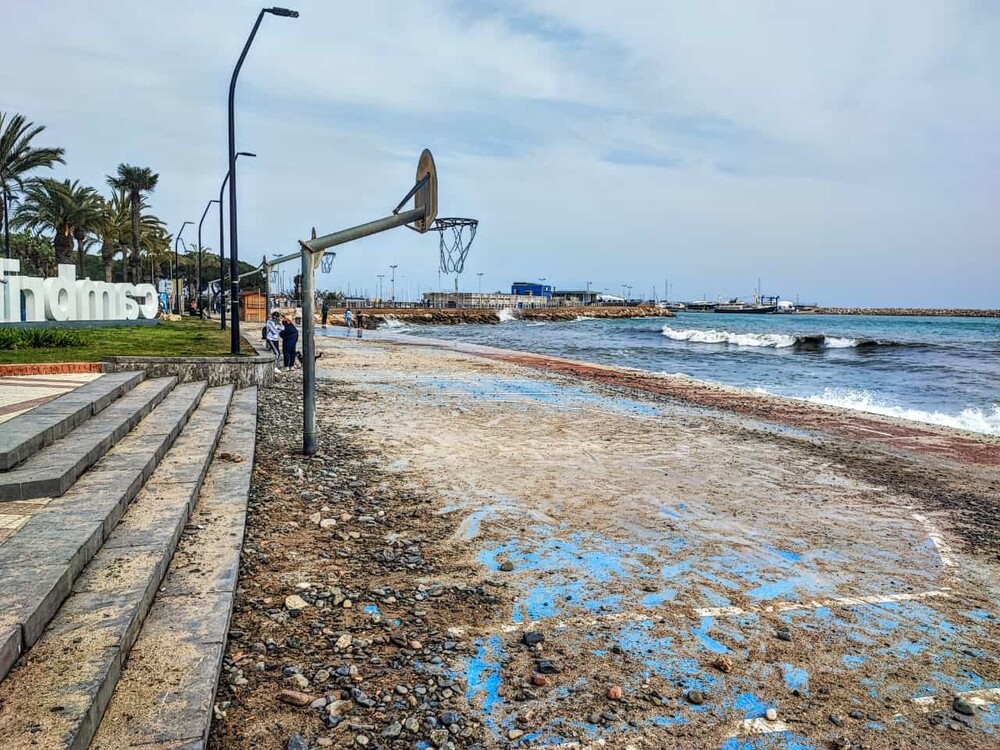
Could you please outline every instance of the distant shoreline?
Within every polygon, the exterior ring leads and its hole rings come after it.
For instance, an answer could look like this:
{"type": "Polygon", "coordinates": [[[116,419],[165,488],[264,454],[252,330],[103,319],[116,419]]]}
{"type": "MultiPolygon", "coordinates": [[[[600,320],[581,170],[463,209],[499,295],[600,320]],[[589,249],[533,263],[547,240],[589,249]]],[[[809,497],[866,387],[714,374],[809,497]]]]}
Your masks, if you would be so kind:
{"type": "Polygon", "coordinates": [[[902,308],[898,307],[886,308],[851,307],[818,307],[800,310],[798,314],[843,315],[876,316],[950,317],[963,317],[996,318],[1000,317],[1000,309],[937,308],[902,308]]]}

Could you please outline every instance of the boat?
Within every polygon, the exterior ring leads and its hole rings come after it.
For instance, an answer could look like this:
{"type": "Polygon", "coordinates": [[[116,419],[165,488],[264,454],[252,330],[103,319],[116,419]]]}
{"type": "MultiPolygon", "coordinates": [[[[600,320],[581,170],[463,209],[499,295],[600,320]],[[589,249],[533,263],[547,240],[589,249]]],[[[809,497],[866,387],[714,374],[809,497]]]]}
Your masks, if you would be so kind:
{"type": "Polygon", "coordinates": [[[728,303],[718,304],[713,312],[720,313],[753,314],[771,314],[777,312],[778,308],[778,296],[764,297],[755,293],[752,303],[741,302],[736,298],[731,299],[728,303]]]}
{"type": "Polygon", "coordinates": [[[714,312],[717,306],[716,302],[705,300],[697,300],[684,303],[685,312],[714,312]]]}

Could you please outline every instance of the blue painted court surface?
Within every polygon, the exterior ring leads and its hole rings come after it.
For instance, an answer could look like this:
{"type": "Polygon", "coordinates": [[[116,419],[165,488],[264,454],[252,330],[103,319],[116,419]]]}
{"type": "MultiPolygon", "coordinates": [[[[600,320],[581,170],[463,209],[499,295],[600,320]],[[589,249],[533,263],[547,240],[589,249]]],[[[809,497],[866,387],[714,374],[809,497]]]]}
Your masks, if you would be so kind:
{"type": "MultiPolygon", "coordinates": [[[[1000,742],[1000,680],[998,600],[974,596],[956,571],[946,569],[925,528],[907,516],[895,527],[882,519],[878,532],[834,535],[829,546],[815,529],[786,525],[783,517],[735,521],[702,497],[661,503],[656,524],[637,524],[636,533],[582,528],[570,518],[542,522],[525,516],[515,533],[499,533],[495,506],[452,506],[464,516],[463,538],[475,547],[478,561],[489,577],[509,585],[515,601],[498,625],[473,634],[477,650],[464,669],[468,697],[499,744],[505,743],[519,716],[530,711],[534,726],[514,742],[526,747],[607,740],[614,747],[631,737],[730,750],[757,748],[826,748],[835,737],[919,737],[956,718],[949,708],[955,694],[976,700],[977,715],[954,728],[1000,742]],[[526,683],[541,657],[553,660],[559,669],[542,688],[526,683]],[[519,641],[526,630],[541,631],[546,637],[541,654],[533,654],[519,641]],[[627,700],[614,705],[600,693],[610,684],[621,684],[627,700]],[[829,721],[830,714],[846,715],[853,710],[861,712],[840,728],[829,721]],[[706,695],[700,706],[684,698],[693,689],[706,695]],[[720,656],[732,661],[731,672],[712,665],[720,656]],[[778,709],[778,722],[762,720],[769,708],[778,709]],[[513,563],[513,572],[500,572],[503,562],[513,563]]],[[[536,380],[484,377],[472,381],[417,377],[412,384],[428,401],[502,405],[508,412],[538,408],[601,410],[624,419],[656,419],[663,411],[659,405],[536,380]]],[[[857,510],[852,522],[865,529],[864,514],[857,510]]]]}

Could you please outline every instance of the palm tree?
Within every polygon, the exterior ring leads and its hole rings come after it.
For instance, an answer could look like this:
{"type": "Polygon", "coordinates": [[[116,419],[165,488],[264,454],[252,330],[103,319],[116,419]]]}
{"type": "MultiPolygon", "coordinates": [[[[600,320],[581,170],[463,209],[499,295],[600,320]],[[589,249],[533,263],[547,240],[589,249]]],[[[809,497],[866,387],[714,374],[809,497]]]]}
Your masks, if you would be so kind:
{"type": "Polygon", "coordinates": [[[72,230],[76,209],[71,191],[71,183],[67,180],[63,182],[50,178],[33,179],[25,185],[23,201],[13,216],[13,225],[35,232],[50,231],[54,232],[53,245],[57,264],[73,263],[73,239],[72,230]]]}
{"type": "Polygon", "coordinates": [[[100,199],[99,217],[94,230],[101,243],[100,252],[105,271],[105,282],[112,283],[112,274],[115,255],[119,252],[123,252],[123,272],[126,265],[124,253],[127,246],[127,235],[129,234],[130,216],[129,202],[123,191],[114,191],[110,200],[100,199]]]}
{"type": "Polygon", "coordinates": [[[43,167],[51,168],[55,163],[63,163],[63,148],[33,147],[30,142],[44,130],[44,126],[38,126],[26,121],[23,115],[15,114],[7,121],[7,113],[0,112],[0,199],[4,230],[5,255],[10,257],[9,208],[10,199],[17,193],[24,190],[27,174],[32,170],[43,167]]]}
{"type": "Polygon", "coordinates": [[[129,199],[131,218],[131,232],[132,268],[133,282],[138,284],[141,275],[140,238],[140,217],[143,195],[154,190],[158,182],[159,175],[154,173],[147,167],[138,167],[123,163],[117,166],[117,176],[107,176],[108,185],[113,189],[125,191],[129,199]]]}
{"type": "Polygon", "coordinates": [[[70,220],[72,228],[72,235],[77,243],[77,255],[78,275],[81,279],[86,276],[85,259],[87,246],[94,243],[90,234],[96,230],[100,219],[100,203],[104,201],[94,188],[81,186],[75,181],[67,186],[73,211],[70,220]]]}

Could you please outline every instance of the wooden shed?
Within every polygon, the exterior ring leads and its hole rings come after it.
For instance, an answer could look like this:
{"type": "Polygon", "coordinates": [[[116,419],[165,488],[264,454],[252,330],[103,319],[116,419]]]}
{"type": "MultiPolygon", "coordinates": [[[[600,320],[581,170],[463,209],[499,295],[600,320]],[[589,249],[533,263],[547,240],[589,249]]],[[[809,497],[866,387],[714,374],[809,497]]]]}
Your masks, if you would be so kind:
{"type": "Polygon", "coordinates": [[[240,309],[240,317],[241,321],[266,323],[267,308],[265,295],[261,292],[256,290],[249,290],[251,291],[241,292],[240,309]]]}

